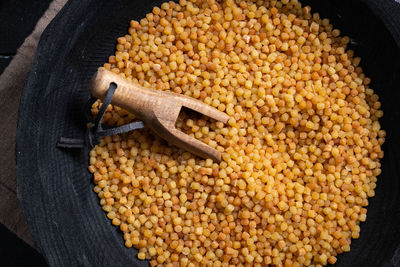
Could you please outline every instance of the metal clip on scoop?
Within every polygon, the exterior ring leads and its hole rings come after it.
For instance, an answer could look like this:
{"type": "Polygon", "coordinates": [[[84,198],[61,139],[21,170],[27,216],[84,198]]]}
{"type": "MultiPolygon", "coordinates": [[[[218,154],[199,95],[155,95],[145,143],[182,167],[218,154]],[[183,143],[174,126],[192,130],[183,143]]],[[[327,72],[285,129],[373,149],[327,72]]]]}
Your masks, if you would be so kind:
{"type": "Polygon", "coordinates": [[[146,126],[159,136],[169,142],[202,158],[209,158],[219,162],[221,159],[221,153],[215,149],[196,139],[176,129],[175,124],[182,107],[190,109],[216,120],[226,123],[230,119],[228,115],[204,103],[193,98],[171,92],[144,88],[137,84],[133,83],[110,71],[101,68],[94,76],[91,83],[91,92],[93,96],[103,100],[111,83],[115,83],[117,87],[111,103],[124,109],[136,115],[139,119],[143,120],[146,126]]]}

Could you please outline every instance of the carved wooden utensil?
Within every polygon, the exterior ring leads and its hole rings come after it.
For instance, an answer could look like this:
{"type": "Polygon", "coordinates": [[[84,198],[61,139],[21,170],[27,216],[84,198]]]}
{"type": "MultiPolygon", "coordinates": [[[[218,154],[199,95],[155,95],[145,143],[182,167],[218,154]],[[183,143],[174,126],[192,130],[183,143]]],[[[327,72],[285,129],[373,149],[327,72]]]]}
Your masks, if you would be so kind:
{"type": "Polygon", "coordinates": [[[112,104],[121,107],[134,114],[139,118],[144,121],[145,125],[162,138],[171,143],[194,154],[204,158],[209,158],[219,162],[221,159],[221,153],[215,149],[196,139],[176,129],[175,124],[182,107],[190,109],[216,120],[226,123],[230,119],[228,115],[204,103],[193,98],[171,92],[145,88],[123,78],[119,75],[104,69],[100,69],[94,76],[91,83],[91,92],[93,96],[103,100],[111,83],[115,83],[117,88],[112,99],[112,104]]]}

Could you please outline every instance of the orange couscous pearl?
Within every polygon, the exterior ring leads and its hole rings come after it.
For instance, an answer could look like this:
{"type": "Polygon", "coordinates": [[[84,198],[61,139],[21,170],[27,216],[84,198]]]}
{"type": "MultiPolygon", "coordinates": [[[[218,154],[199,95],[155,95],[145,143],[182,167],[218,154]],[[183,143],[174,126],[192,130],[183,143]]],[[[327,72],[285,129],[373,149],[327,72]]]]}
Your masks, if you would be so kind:
{"type": "MultiPolygon", "coordinates": [[[[180,3],[169,2],[155,8],[140,21],[131,21],[128,35],[119,38],[115,53],[103,67],[141,85],[161,90],[169,90],[198,99],[228,114],[230,119],[227,125],[193,115],[181,115],[177,123],[178,128],[222,152],[222,163],[201,159],[167,144],[145,130],[105,138],[90,153],[89,171],[94,174],[95,191],[107,216],[124,234],[125,246],[139,249],[138,259],[151,259],[151,266],[222,266],[235,265],[264,266],[268,264],[280,266],[323,265],[336,263],[336,255],[350,250],[351,239],[360,237],[359,223],[366,220],[368,197],[373,197],[378,176],[381,172],[382,145],[386,137],[377,120],[383,115],[378,97],[369,87],[370,79],[366,77],[352,51],[346,49],[349,37],[340,37],[340,31],[296,0],[266,1],[216,0],[180,0],[180,3]]],[[[136,118],[117,106],[109,106],[103,122],[112,125],[122,125],[136,118]]],[[[97,113],[101,104],[98,100],[92,107],[93,114],[97,113]]]]}

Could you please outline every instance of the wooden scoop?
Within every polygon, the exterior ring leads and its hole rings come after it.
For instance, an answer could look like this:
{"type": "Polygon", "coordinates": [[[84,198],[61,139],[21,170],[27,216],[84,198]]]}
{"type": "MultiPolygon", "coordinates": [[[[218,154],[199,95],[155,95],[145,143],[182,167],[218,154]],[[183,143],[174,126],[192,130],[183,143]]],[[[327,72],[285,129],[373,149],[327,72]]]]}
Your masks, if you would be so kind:
{"type": "Polygon", "coordinates": [[[228,121],[229,117],[228,115],[204,103],[193,98],[167,91],[162,91],[146,88],[122,78],[121,76],[105,69],[100,69],[94,76],[91,83],[91,92],[94,97],[104,99],[111,83],[115,83],[117,88],[112,99],[112,104],[121,107],[134,114],[139,118],[144,121],[145,125],[162,138],[171,143],[179,147],[203,158],[210,158],[218,162],[221,160],[221,153],[215,149],[196,139],[176,129],[175,124],[182,107],[185,107],[224,123],[228,121]]]}

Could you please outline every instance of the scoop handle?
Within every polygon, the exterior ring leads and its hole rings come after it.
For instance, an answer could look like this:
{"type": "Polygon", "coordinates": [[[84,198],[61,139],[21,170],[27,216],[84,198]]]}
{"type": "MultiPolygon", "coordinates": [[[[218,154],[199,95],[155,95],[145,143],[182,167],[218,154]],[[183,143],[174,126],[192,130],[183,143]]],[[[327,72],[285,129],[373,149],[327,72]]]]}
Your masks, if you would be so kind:
{"type": "Polygon", "coordinates": [[[112,100],[112,104],[123,108],[139,117],[145,121],[153,118],[154,116],[153,111],[155,106],[157,106],[161,103],[160,94],[157,90],[148,89],[127,80],[115,73],[104,69],[99,69],[92,79],[90,89],[93,96],[100,99],[104,99],[111,83],[115,83],[117,85],[117,89],[114,94],[112,100]]]}

